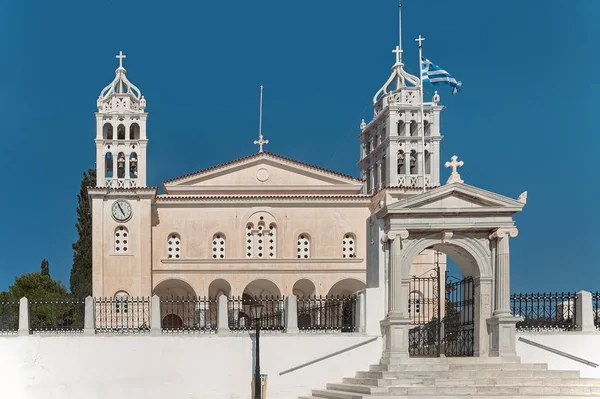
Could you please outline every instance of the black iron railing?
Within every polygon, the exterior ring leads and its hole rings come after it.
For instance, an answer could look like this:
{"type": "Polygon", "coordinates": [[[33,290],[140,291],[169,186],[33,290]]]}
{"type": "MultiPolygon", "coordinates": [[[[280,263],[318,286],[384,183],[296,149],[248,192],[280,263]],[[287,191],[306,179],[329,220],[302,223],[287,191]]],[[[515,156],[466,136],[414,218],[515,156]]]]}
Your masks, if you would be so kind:
{"type": "Polygon", "coordinates": [[[514,316],[523,318],[517,324],[517,330],[573,330],[576,326],[576,293],[528,293],[524,294],[511,294],[511,309],[514,316]]]}
{"type": "Polygon", "coordinates": [[[18,331],[19,323],[19,300],[5,300],[0,302],[0,334],[13,334],[18,331]]]}
{"type": "Polygon", "coordinates": [[[201,297],[173,297],[169,298],[160,298],[161,316],[161,326],[163,332],[186,332],[190,333],[195,332],[215,332],[217,329],[217,301],[215,298],[201,297]]]}
{"type": "Polygon", "coordinates": [[[594,325],[598,328],[600,328],[600,292],[598,291],[594,293],[592,293],[592,302],[594,321],[594,325]]]}
{"type": "Polygon", "coordinates": [[[255,321],[251,312],[251,304],[258,303],[263,305],[262,315],[259,321],[260,325],[260,330],[283,331],[285,324],[285,319],[284,304],[285,298],[281,296],[253,297],[246,295],[239,297],[233,297],[228,299],[228,308],[229,326],[230,330],[255,330],[254,325],[255,321]]]}
{"type": "Polygon", "coordinates": [[[351,332],[358,331],[358,326],[356,318],[358,301],[356,295],[340,296],[333,296],[328,295],[322,296],[297,297],[297,304],[298,326],[300,331],[328,331],[351,332]]]}
{"type": "Polygon", "coordinates": [[[151,302],[150,298],[142,297],[126,297],[118,298],[94,298],[94,305],[95,327],[96,333],[148,333],[150,330],[150,316],[151,302]]]}
{"type": "Polygon", "coordinates": [[[85,310],[85,299],[65,298],[61,299],[37,300],[33,299],[29,301],[30,333],[55,333],[59,332],[66,333],[71,333],[82,332],[84,328],[85,310]]]}

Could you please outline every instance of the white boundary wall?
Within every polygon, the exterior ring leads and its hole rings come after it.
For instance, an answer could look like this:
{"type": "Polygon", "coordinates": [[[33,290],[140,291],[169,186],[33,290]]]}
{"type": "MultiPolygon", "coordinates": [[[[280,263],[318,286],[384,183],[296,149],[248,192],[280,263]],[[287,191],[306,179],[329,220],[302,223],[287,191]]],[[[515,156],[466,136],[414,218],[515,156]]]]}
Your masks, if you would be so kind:
{"type": "Polygon", "coordinates": [[[517,332],[516,350],[518,355],[523,363],[547,363],[550,370],[579,370],[582,377],[589,378],[600,378],[600,366],[595,368],[590,366],[567,358],[519,341],[518,338],[522,337],[529,340],[595,363],[600,365],[600,332],[594,332],[586,333],[582,332],[554,332],[517,332]]]}
{"type": "MultiPolygon", "coordinates": [[[[14,399],[153,399],[240,398],[247,399],[251,398],[251,381],[254,369],[253,338],[247,333],[227,336],[208,335],[116,336],[28,336],[0,337],[0,389],[3,397],[14,399]]],[[[309,394],[312,389],[323,387],[329,382],[341,381],[343,377],[353,376],[357,370],[366,370],[370,364],[378,363],[382,352],[382,338],[357,334],[263,334],[260,339],[261,359],[261,373],[268,375],[267,399],[295,399],[299,396],[309,394]],[[302,368],[280,375],[280,373],[309,362],[315,362],[302,368]]]]}

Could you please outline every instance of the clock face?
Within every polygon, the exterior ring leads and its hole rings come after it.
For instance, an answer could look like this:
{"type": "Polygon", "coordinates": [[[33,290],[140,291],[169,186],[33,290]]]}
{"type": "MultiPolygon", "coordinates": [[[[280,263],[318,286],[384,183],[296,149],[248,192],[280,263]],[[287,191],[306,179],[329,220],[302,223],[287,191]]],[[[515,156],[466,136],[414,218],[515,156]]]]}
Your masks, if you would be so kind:
{"type": "Polygon", "coordinates": [[[121,200],[116,200],[112,207],[112,215],[115,220],[122,222],[129,220],[132,214],[132,210],[131,206],[127,201],[121,200]]]}

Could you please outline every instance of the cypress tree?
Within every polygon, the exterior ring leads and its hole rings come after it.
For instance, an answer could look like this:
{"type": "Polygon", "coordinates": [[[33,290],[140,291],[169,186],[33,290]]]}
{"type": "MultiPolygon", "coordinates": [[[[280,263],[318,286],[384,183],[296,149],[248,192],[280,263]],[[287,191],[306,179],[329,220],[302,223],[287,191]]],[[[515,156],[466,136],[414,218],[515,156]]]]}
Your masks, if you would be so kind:
{"type": "Polygon", "coordinates": [[[50,276],[49,265],[49,263],[47,259],[42,259],[41,264],[41,274],[43,275],[50,276]]]}
{"type": "Polygon", "coordinates": [[[96,169],[91,169],[83,173],[83,177],[80,185],[80,191],[78,195],[77,220],[76,227],[78,234],[78,240],[71,246],[74,252],[73,257],[73,263],[70,275],[70,288],[71,292],[75,298],[84,298],[89,295],[92,295],[92,219],[91,208],[86,189],[87,187],[96,185],[96,169]]]}

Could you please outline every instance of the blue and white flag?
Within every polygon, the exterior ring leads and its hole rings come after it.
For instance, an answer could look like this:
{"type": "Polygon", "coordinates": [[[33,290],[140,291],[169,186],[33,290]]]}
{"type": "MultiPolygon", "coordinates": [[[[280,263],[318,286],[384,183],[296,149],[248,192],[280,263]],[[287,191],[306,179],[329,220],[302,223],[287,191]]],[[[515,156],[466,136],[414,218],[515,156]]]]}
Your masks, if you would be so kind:
{"type": "Polygon", "coordinates": [[[444,70],[424,57],[422,57],[422,64],[421,79],[423,83],[429,83],[433,85],[442,84],[447,84],[451,86],[453,90],[453,94],[457,94],[456,93],[461,90],[462,82],[458,81],[454,78],[445,70],[444,70]]]}

